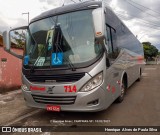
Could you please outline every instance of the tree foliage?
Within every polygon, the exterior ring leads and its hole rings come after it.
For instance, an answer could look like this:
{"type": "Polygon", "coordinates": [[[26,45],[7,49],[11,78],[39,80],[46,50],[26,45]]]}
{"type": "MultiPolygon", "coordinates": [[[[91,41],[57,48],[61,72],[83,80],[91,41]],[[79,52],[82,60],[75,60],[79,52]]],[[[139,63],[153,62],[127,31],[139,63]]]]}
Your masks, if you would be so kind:
{"type": "Polygon", "coordinates": [[[144,53],[145,58],[149,58],[150,56],[150,58],[155,57],[158,55],[158,49],[149,42],[143,42],[142,45],[143,43],[144,53]]]}
{"type": "Polygon", "coordinates": [[[11,36],[12,40],[11,38],[12,44],[11,42],[12,47],[17,48],[24,48],[25,42],[25,33],[22,31],[13,31],[13,34],[11,36]]]}

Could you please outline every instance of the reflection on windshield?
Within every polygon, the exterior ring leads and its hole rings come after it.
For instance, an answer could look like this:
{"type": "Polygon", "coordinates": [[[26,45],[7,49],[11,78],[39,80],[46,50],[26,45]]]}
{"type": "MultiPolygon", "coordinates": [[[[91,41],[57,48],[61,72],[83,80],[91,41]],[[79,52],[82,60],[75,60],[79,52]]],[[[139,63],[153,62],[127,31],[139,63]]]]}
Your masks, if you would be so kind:
{"type": "Polygon", "coordinates": [[[28,60],[26,65],[43,66],[66,66],[69,62],[69,61],[76,66],[78,64],[82,65],[96,58],[102,51],[102,46],[95,43],[94,31],[93,27],[92,16],[92,10],[84,10],[86,11],[81,11],[69,13],[44,19],[33,23],[29,26],[30,30],[30,34],[28,34],[28,36],[26,44],[26,51],[24,61],[28,60]],[[56,26],[59,26],[60,32],[61,30],[60,35],[55,34],[58,32],[55,29],[56,26]]]}

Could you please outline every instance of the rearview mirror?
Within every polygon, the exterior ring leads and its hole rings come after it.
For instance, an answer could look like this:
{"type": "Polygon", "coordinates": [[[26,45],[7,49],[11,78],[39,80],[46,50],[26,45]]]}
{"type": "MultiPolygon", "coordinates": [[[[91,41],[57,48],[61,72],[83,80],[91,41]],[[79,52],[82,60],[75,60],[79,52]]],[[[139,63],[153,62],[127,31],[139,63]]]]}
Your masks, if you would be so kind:
{"type": "Polygon", "coordinates": [[[4,31],[3,34],[3,40],[4,50],[16,57],[22,59],[23,57],[23,55],[22,54],[18,54],[11,49],[12,48],[23,49],[25,45],[25,42],[26,38],[25,40],[26,31],[28,27],[29,26],[22,26],[24,27],[20,27],[13,29],[12,29],[9,31],[4,31]]]}
{"type": "Polygon", "coordinates": [[[102,8],[96,8],[98,9],[94,9],[92,12],[94,26],[95,32],[95,37],[99,39],[100,38],[104,38],[105,33],[104,35],[105,30],[104,25],[105,27],[105,20],[104,9],[102,8]]]}

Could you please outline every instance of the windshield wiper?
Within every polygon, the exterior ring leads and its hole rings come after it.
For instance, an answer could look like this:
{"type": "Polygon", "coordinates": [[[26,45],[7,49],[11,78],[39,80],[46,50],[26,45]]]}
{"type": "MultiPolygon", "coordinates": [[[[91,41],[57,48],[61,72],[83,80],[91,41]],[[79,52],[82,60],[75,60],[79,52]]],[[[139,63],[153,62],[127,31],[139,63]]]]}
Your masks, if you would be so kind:
{"type": "Polygon", "coordinates": [[[42,50],[40,54],[34,63],[32,67],[31,65],[31,72],[33,73],[35,68],[41,57],[41,55],[45,53],[45,49],[43,47],[43,52],[42,50]]]}
{"type": "Polygon", "coordinates": [[[31,68],[31,72],[33,73],[34,72],[35,66],[38,62],[40,58],[40,57],[39,55],[35,62],[31,68]]]}
{"type": "MultiPolygon", "coordinates": [[[[56,49],[56,54],[57,52],[58,51],[63,52],[62,48],[60,47],[60,43],[61,43],[64,37],[62,33],[60,25],[58,25],[60,24],[56,25],[54,29],[55,29],[55,32],[53,45],[55,45],[56,49]]],[[[64,58],[64,60],[69,62],[66,64],[70,66],[69,67],[73,70],[71,71],[76,71],[76,70],[73,64],[69,59],[69,57],[68,59],[65,55],[64,58]]]]}
{"type": "MultiPolygon", "coordinates": [[[[76,70],[73,64],[68,58],[64,56],[64,60],[70,62],[68,64],[72,70],[72,71],[76,71],[76,70]]],[[[58,47],[58,51],[59,49],[62,53],[64,51],[58,46],[60,45],[56,46],[58,47]]]]}

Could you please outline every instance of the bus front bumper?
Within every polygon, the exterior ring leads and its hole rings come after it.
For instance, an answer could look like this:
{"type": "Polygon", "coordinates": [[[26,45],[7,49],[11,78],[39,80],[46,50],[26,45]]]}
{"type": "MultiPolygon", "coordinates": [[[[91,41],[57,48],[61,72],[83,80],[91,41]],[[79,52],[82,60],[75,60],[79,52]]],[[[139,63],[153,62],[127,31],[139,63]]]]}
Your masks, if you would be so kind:
{"type": "Polygon", "coordinates": [[[74,94],[50,94],[34,93],[31,91],[26,91],[22,89],[22,92],[24,96],[24,98],[28,106],[33,107],[39,108],[46,109],[48,105],[53,106],[58,106],[60,107],[60,111],[75,111],[82,112],[80,111],[87,112],[94,112],[103,110],[107,108],[111,103],[107,102],[107,96],[106,91],[101,88],[102,87],[98,87],[93,90],[88,92],[78,92],[74,94]],[[59,104],[56,104],[52,103],[52,97],[53,99],[53,100],[58,98],[59,102],[59,104]]]}

